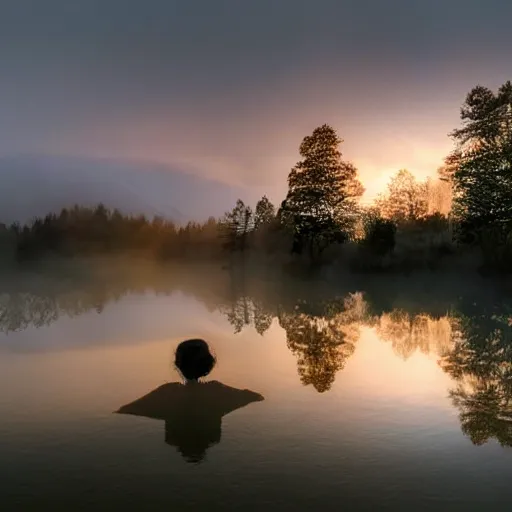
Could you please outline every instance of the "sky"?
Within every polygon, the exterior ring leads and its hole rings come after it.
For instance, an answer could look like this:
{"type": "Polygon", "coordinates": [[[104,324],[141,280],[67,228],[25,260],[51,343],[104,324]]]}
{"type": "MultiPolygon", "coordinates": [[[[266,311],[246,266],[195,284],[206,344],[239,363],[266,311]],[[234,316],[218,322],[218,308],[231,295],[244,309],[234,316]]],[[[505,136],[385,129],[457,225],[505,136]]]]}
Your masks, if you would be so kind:
{"type": "MultiPolygon", "coordinates": [[[[288,172],[299,159],[298,148],[302,138],[324,122],[333,125],[344,140],[342,154],[357,166],[369,200],[384,188],[391,174],[404,167],[421,177],[433,175],[452,146],[448,133],[459,125],[459,110],[466,94],[477,83],[495,88],[512,77],[511,36],[512,3],[502,0],[356,0],[44,0],[3,0],[0,19],[0,159],[29,155],[34,172],[45,172],[38,167],[38,155],[94,160],[97,169],[90,179],[97,182],[99,163],[107,161],[138,168],[141,174],[152,164],[166,167],[179,191],[182,174],[189,174],[239,192],[251,203],[264,191],[276,203],[284,198],[288,172]]],[[[228,208],[223,195],[196,193],[194,197],[215,214],[228,208]]],[[[152,185],[148,182],[144,200],[153,201],[152,185]]],[[[16,171],[0,165],[5,180],[16,171]]]]}

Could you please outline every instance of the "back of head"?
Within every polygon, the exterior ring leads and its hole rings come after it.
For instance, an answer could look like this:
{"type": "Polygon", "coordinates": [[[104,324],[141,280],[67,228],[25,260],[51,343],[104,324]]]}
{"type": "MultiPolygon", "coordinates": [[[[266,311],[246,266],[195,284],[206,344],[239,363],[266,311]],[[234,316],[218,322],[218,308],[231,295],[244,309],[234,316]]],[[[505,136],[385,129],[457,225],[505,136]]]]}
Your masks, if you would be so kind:
{"type": "Polygon", "coordinates": [[[214,357],[211,353],[208,345],[203,339],[192,339],[181,342],[177,347],[175,357],[175,365],[182,375],[187,381],[196,380],[209,374],[215,365],[216,361],[214,357]]]}

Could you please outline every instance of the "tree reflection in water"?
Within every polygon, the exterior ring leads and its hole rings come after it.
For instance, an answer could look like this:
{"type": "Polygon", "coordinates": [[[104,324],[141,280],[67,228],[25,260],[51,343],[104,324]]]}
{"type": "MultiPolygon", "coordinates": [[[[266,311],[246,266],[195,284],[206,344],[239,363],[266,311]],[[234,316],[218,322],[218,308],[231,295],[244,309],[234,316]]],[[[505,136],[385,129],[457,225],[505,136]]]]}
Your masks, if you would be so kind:
{"type": "Polygon", "coordinates": [[[503,446],[512,446],[512,330],[507,319],[492,314],[469,317],[461,315],[456,321],[452,349],[440,360],[440,365],[457,383],[456,387],[449,392],[454,405],[459,411],[462,431],[477,445],[481,445],[494,438],[503,446]]]}
{"type": "MultiPolygon", "coordinates": [[[[130,271],[116,278],[107,267],[102,277],[95,280],[86,279],[53,281],[38,288],[30,282],[22,289],[16,286],[2,289],[0,295],[0,330],[5,333],[49,325],[63,316],[73,317],[94,310],[101,314],[105,305],[130,293],[145,293],[148,288],[159,294],[171,294],[175,289],[190,293],[205,304],[209,311],[221,311],[237,332],[251,325],[263,337],[276,319],[285,332],[287,345],[297,358],[298,371],[301,381],[322,393],[331,388],[338,372],[343,369],[356,348],[362,326],[372,328],[383,342],[389,343],[398,357],[407,359],[417,352],[436,357],[440,366],[455,382],[448,395],[459,412],[462,431],[478,446],[494,438],[503,446],[512,446],[512,313],[505,300],[485,300],[475,296],[453,297],[440,301],[432,296],[413,311],[405,307],[391,307],[395,302],[392,294],[387,294],[385,302],[377,293],[347,293],[329,297],[329,289],[316,294],[307,287],[271,282],[268,289],[248,284],[245,278],[228,279],[224,276],[186,272],[177,273],[167,276],[155,271],[133,276],[130,271]],[[439,312],[441,303],[446,305],[446,313],[439,312]]],[[[402,304],[416,303],[417,295],[405,293],[402,304]]]]}
{"type": "Polygon", "coordinates": [[[322,393],[329,390],[334,382],[337,373],[344,368],[347,361],[354,352],[356,343],[359,338],[359,324],[362,320],[366,311],[365,304],[361,294],[354,294],[341,301],[332,301],[325,304],[322,316],[317,316],[307,312],[308,304],[304,301],[298,304],[294,313],[284,313],[279,316],[279,323],[286,333],[287,346],[297,356],[298,372],[303,385],[312,385],[318,392],[322,393]]]}
{"type": "Polygon", "coordinates": [[[432,353],[440,355],[450,350],[452,343],[452,319],[449,315],[438,318],[434,318],[426,313],[412,314],[400,309],[396,309],[388,313],[382,313],[375,321],[375,329],[380,339],[391,343],[394,353],[401,358],[406,360],[417,352],[427,355],[432,353]]]}
{"type": "Polygon", "coordinates": [[[359,337],[359,327],[363,322],[367,313],[366,303],[361,293],[350,294],[344,298],[337,298],[327,301],[314,301],[296,300],[293,306],[282,304],[264,306],[264,301],[250,298],[244,293],[241,297],[235,298],[232,304],[224,304],[219,307],[233,327],[235,333],[239,333],[245,326],[252,325],[261,336],[270,328],[274,317],[277,317],[279,324],[286,332],[287,345],[298,358],[298,371],[303,385],[311,385],[319,392],[325,392],[331,388],[337,372],[344,368],[347,360],[355,352],[355,345],[359,337]]]}
{"type": "MultiPolygon", "coordinates": [[[[373,327],[382,341],[390,343],[396,356],[406,360],[415,353],[437,356],[440,367],[455,381],[455,387],[448,392],[453,404],[458,409],[462,431],[478,446],[494,438],[503,446],[512,446],[512,331],[510,317],[505,314],[501,316],[494,311],[469,310],[464,314],[456,308],[443,316],[434,317],[426,312],[408,312],[402,309],[371,312],[371,303],[367,303],[360,292],[343,298],[319,303],[298,300],[293,308],[279,305],[271,312],[259,303],[257,308],[252,300],[244,299],[244,308],[238,307],[231,311],[248,312],[256,327],[256,311],[265,318],[265,329],[259,329],[260,334],[264,333],[275,315],[286,334],[287,347],[297,356],[298,372],[303,385],[311,385],[320,393],[330,389],[338,372],[342,370],[355,349],[361,326],[373,327]]],[[[228,318],[235,327],[244,323],[235,315],[228,318]]],[[[466,305],[461,303],[460,309],[466,311],[466,305]]]]}

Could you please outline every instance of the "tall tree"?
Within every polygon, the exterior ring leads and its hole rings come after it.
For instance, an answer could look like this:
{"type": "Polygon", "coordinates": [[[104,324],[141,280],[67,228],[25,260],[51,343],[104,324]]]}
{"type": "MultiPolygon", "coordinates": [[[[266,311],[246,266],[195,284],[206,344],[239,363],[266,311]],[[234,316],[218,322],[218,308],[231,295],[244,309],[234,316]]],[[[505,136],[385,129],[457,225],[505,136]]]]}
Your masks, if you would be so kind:
{"type": "Polygon", "coordinates": [[[445,176],[452,181],[454,189],[454,213],[461,222],[463,230],[471,231],[477,234],[477,239],[481,240],[481,236],[490,229],[505,235],[510,232],[512,221],[512,84],[509,80],[495,93],[486,87],[478,86],[470,91],[461,109],[461,118],[463,126],[450,134],[455,143],[455,149],[449,156],[443,169],[445,176]]]}
{"type": "Polygon", "coordinates": [[[427,182],[418,182],[413,174],[405,169],[401,169],[392,177],[385,194],[380,197],[377,201],[377,205],[383,218],[391,219],[398,223],[417,219],[425,217],[428,212],[428,207],[429,191],[427,182]]]}
{"type": "Polygon", "coordinates": [[[270,201],[265,194],[257,203],[256,205],[254,217],[254,228],[257,230],[264,226],[268,226],[275,218],[276,214],[274,205],[270,201]]]}
{"type": "Polygon", "coordinates": [[[225,239],[225,246],[232,251],[236,250],[245,251],[247,239],[249,233],[253,228],[253,223],[254,221],[252,209],[248,206],[240,199],[238,199],[236,204],[232,211],[225,213],[224,217],[221,223],[221,234],[225,239]]]}
{"type": "Polygon", "coordinates": [[[332,126],[325,124],[314,130],[312,134],[304,138],[300,146],[300,154],[303,158],[291,171],[288,177],[289,190],[286,198],[281,207],[279,214],[280,219],[291,228],[294,234],[294,250],[300,253],[306,244],[312,256],[334,242],[341,242],[347,239],[355,223],[356,201],[362,194],[364,190],[357,177],[357,170],[351,163],[343,161],[339,146],[342,141],[332,126]]]}

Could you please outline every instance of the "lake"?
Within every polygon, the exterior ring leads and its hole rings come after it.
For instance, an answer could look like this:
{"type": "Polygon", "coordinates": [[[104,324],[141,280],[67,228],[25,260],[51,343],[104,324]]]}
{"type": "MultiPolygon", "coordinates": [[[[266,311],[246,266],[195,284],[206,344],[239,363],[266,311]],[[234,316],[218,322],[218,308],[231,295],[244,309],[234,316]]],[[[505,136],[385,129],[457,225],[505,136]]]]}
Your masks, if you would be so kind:
{"type": "Polygon", "coordinates": [[[167,269],[140,266],[101,265],[32,272],[3,278],[0,290],[0,486],[3,510],[388,510],[476,510],[505,509],[512,498],[512,312],[505,287],[489,281],[446,276],[338,278],[297,280],[248,272],[183,266],[167,269]],[[220,417],[174,430],[181,422],[116,412],[166,383],[181,381],[172,361],[177,343],[191,337],[203,337],[211,344],[218,362],[208,379],[261,394],[265,400],[239,405],[220,417]]]}

